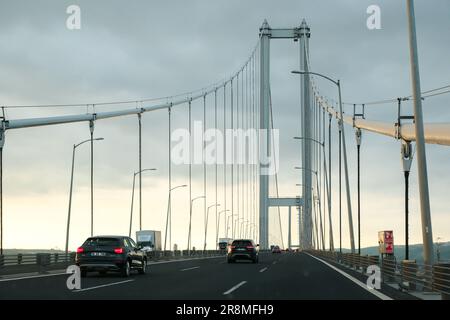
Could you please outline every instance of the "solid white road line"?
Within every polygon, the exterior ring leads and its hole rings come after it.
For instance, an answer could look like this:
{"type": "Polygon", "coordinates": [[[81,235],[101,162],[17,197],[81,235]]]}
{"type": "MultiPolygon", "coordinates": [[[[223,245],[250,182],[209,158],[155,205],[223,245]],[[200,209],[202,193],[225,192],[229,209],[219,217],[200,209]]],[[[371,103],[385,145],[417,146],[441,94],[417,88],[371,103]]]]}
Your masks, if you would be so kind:
{"type": "Polygon", "coordinates": [[[306,253],[306,254],[319,261],[323,263],[347,278],[367,291],[371,293],[377,297],[383,300],[393,300],[393,299],[386,295],[375,289],[369,289],[366,284],[363,283],[357,279],[338,268],[323,260],[308,253],[306,253]]]}
{"type": "Polygon", "coordinates": [[[196,269],[201,267],[197,266],[196,267],[192,267],[179,270],[181,271],[186,271],[196,269]]]}
{"type": "Polygon", "coordinates": [[[269,268],[266,267],[264,268],[259,271],[260,273],[264,272],[269,268]]]}
{"type": "Polygon", "coordinates": [[[118,282],[101,285],[92,287],[75,290],[72,291],[74,292],[79,292],[92,290],[100,288],[112,286],[135,281],[134,279],[129,279],[131,280],[126,280],[118,282]]]}
{"type": "Polygon", "coordinates": [[[4,279],[0,279],[0,282],[14,281],[19,280],[23,280],[37,278],[49,277],[54,276],[65,275],[69,275],[69,274],[64,272],[64,273],[46,274],[29,276],[12,278],[4,279]]]}
{"type": "Polygon", "coordinates": [[[227,295],[231,293],[243,285],[247,283],[247,281],[243,281],[241,282],[230,289],[223,293],[223,295],[227,295]]]}

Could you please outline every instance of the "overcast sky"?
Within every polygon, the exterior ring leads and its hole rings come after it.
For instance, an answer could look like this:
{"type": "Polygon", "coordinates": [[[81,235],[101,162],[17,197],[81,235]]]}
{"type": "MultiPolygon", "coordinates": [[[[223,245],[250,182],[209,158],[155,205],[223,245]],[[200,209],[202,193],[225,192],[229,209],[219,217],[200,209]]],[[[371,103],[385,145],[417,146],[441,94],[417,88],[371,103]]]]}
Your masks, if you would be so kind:
{"type": "MultiPolygon", "coordinates": [[[[312,69],[342,80],[344,101],[363,102],[409,95],[411,90],[405,1],[305,1],[207,0],[189,1],[0,1],[0,105],[86,103],[158,97],[199,89],[229,76],[246,61],[258,40],[258,30],[265,18],[274,29],[298,27],[304,17],[311,28],[310,51],[312,69]],[[81,7],[81,30],[66,29],[66,8],[73,3],[81,7]],[[381,30],[367,30],[367,6],[377,4],[381,9],[381,30]]],[[[4,153],[4,244],[6,248],[64,248],[72,145],[89,137],[88,123],[7,131],[4,153]]],[[[106,139],[95,144],[95,234],[127,234],[130,209],[132,174],[137,168],[137,118],[132,116],[96,122],[95,135],[106,139]]],[[[362,199],[362,246],[377,245],[377,231],[393,229],[397,244],[404,243],[403,182],[399,140],[364,132],[362,148],[362,199]]],[[[273,40],[271,44],[271,85],[275,127],[280,129],[280,196],[294,196],[300,193],[295,184],[300,182],[300,173],[292,169],[300,160],[299,144],[291,138],[300,134],[298,78],[289,72],[298,67],[298,43],[288,40],[273,40]]],[[[422,90],[427,90],[449,84],[450,64],[450,2],[446,0],[415,1],[422,90]]],[[[163,110],[143,115],[143,168],[156,167],[158,171],[143,174],[143,228],[164,230],[167,199],[167,111],[163,110]]],[[[450,239],[448,204],[450,148],[427,144],[427,152],[434,238],[450,239]]],[[[87,144],[77,148],[70,248],[80,245],[90,233],[89,148],[87,144]]],[[[173,220],[173,243],[186,247],[189,198],[186,188],[174,191],[173,220]]],[[[450,119],[449,94],[424,100],[424,118],[428,122],[444,122],[450,119]]],[[[410,239],[413,244],[421,241],[416,162],[411,172],[410,239]]],[[[6,109],[7,119],[82,113],[93,109],[79,108],[6,109]]],[[[356,224],[356,149],[353,129],[347,126],[347,134],[354,218],[356,224]]],[[[366,118],[396,122],[396,104],[366,107],[366,118]]],[[[203,240],[203,212],[200,201],[194,209],[193,245],[200,247],[203,240]]],[[[179,106],[173,112],[174,128],[187,126],[187,107],[179,106]]],[[[187,166],[174,166],[173,185],[188,183],[187,166]]],[[[195,166],[193,196],[202,194],[202,166],[195,166]]],[[[208,167],[207,205],[214,203],[213,167],[208,167]]],[[[280,242],[276,211],[271,211],[271,242],[280,242]]],[[[337,154],[334,146],[333,165],[333,203],[337,204],[337,154]]],[[[325,82],[318,81],[321,92],[331,98],[336,98],[336,89],[325,82]]],[[[347,219],[343,217],[343,245],[349,247],[347,219]]],[[[287,212],[282,210],[283,240],[287,241],[287,212]]],[[[202,117],[201,103],[193,103],[194,120],[202,117]]],[[[112,107],[97,107],[96,111],[136,107],[131,104],[112,107]]],[[[334,227],[337,232],[338,215],[335,206],[333,213],[334,227]]],[[[212,231],[207,243],[212,248],[215,236],[212,231]]],[[[406,102],[405,114],[411,113],[411,105],[406,102]]],[[[211,123],[212,111],[206,119],[211,123]]]]}

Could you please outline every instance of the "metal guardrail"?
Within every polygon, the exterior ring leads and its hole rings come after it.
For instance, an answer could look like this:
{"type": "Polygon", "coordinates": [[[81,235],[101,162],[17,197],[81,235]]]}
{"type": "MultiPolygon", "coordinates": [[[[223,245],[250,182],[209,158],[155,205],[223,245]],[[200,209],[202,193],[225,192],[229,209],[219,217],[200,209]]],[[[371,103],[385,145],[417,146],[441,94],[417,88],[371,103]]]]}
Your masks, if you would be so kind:
{"type": "Polygon", "coordinates": [[[373,265],[380,267],[383,282],[397,284],[400,289],[410,291],[433,292],[440,293],[443,300],[450,300],[450,262],[442,262],[432,265],[419,264],[414,260],[409,260],[397,261],[394,256],[381,257],[377,256],[365,256],[349,253],[342,253],[329,251],[309,250],[310,253],[340,264],[361,272],[366,273],[368,266],[373,265]]]}
{"type": "Polygon", "coordinates": [[[147,253],[147,257],[150,259],[155,260],[179,259],[183,259],[191,257],[207,257],[211,256],[224,255],[226,252],[226,250],[190,250],[192,251],[184,250],[178,250],[176,251],[152,251],[147,253]]]}
{"type": "MultiPolygon", "coordinates": [[[[49,266],[61,263],[74,263],[76,254],[74,251],[67,254],[63,253],[47,253],[25,254],[4,255],[0,255],[0,269],[15,266],[24,266],[28,265],[49,266]]],[[[152,251],[147,253],[147,257],[152,260],[160,260],[181,259],[191,257],[205,257],[223,255],[227,252],[224,250],[199,250],[193,251],[184,250],[182,251],[152,251]]]]}
{"type": "Polygon", "coordinates": [[[22,254],[18,254],[10,255],[0,255],[0,268],[11,266],[24,265],[50,265],[65,262],[73,262],[75,259],[75,253],[70,253],[66,255],[65,253],[46,253],[26,254],[22,254]]]}

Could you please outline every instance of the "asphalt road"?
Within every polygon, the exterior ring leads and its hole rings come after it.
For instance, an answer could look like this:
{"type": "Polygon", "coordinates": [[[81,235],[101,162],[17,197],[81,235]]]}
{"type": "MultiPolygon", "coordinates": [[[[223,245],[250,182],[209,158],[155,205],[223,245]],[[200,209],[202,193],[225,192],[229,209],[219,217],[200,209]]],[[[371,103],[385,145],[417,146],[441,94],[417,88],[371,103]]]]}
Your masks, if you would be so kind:
{"type": "Polygon", "coordinates": [[[70,291],[66,286],[67,274],[49,275],[41,277],[12,279],[0,279],[0,299],[166,299],[191,300],[230,299],[234,300],[247,299],[382,299],[383,295],[377,296],[367,290],[363,282],[353,280],[319,260],[304,253],[261,254],[258,265],[247,262],[227,264],[224,257],[162,263],[149,265],[147,275],[139,275],[135,270],[129,278],[123,278],[113,273],[102,276],[97,273],[89,273],[87,278],[82,278],[81,290],[70,291]]]}

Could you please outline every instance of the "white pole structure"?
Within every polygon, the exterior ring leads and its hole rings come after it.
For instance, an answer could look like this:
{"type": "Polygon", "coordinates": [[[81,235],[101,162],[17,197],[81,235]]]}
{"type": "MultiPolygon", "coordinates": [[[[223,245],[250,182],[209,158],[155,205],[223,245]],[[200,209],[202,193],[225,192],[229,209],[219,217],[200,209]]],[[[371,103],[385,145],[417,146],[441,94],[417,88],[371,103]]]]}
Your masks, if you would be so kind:
{"type": "MultiPolygon", "coordinates": [[[[259,159],[265,159],[270,151],[270,135],[269,106],[270,98],[269,94],[270,84],[270,27],[267,21],[265,19],[260,30],[260,102],[260,129],[265,131],[265,136],[261,135],[260,144],[260,152],[259,159]]],[[[259,175],[260,179],[259,194],[260,211],[259,224],[259,241],[261,249],[269,249],[268,237],[269,235],[268,228],[268,198],[269,194],[268,173],[268,165],[261,163],[259,175]]]]}
{"type": "MultiPolygon", "coordinates": [[[[352,209],[351,202],[350,185],[349,181],[348,164],[346,148],[345,132],[344,128],[343,121],[339,121],[342,132],[342,140],[343,156],[344,164],[345,178],[346,188],[347,204],[347,208],[349,224],[350,241],[351,247],[351,253],[355,253],[354,231],[353,228],[352,209]]],[[[341,119],[343,118],[343,112],[341,92],[340,80],[337,80],[337,84],[339,93],[339,111],[341,119]]]]}
{"type": "Polygon", "coordinates": [[[140,113],[137,114],[138,118],[138,137],[139,135],[138,142],[138,161],[139,181],[139,230],[142,230],[142,120],[141,122],[142,114],[140,113]]]}
{"type": "Polygon", "coordinates": [[[428,184],[426,155],[423,120],[420,81],[419,66],[418,60],[417,45],[415,22],[414,4],[412,0],[407,0],[408,21],[409,31],[410,63],[412,87],[413,91],[414,105],[415,128],[418,174],[419,185],[420,203],[423,244],[423,251],[424,263],[431,266],[434,262],[432,230],[428,184]]]}
{"type": "MultiPolygon", "coordinates": [[[[206,202],[207,190],[207,174],[206,167],[205,154],[206,144],[205,140],[206,120],[206,93],[203,99],[203,126],[202,135],[203,145],[202,152],[203,172],[203,193],[205,196],[203,203],[204,211],[204,217],[207,222],[207,211],[208,211],[206,207],[207,206],[206,202]]],[[[205,224],[207,223],[206,221],[205,224]]],[[[206,239],[205,242],[206,244],[206,239]]],[[[205,248],[206,250],[206,245],[205,248]]]]}
{"type": "MultiPolygon", "coordinates": [[[[311,127],[312,117],[311,119],[310,94],[310,80],[308,74],[304,74],[300,79],[301,104],[302,136],[306,138],[302,142],[302,165],[307,169],[302,172],[302,183],[305,187],[302,190],[303,205],[302,216],[302,223],[300,226],[299,234],[303,234],[301,246],[304,249],[308,249],[312,247],[312,196],[311,189],[312,185],[311,168],[311,158],[312,154],[311,149],[311,143],[310,139],[312,138],[311,127]]],[[[309,67],[307,61],[308,43],[310,35],[310,29],[304,20],[303,20],[300,27],[300,69],[307,71],[309,67]]]]}
{"type": "Polygon", "coordinates": [[[89,123],[90,135],[91,136],[90,143],[90,198],[91,216],[90,235],[93,236],[94,211],[94,206],[93,181],[93,177],[94,173],[93,170],[94,160],[94,156],[93,151],[94,153],[93,141],[94,125],[94,121],[90,121],[89,123]]]}
{"type": "Polygon", "coordinates": [[[3,151],[5,140],[5,131],[4,127],[5,123],[4,121],[4,117],[3,116],[3,121],[0,128],[0,254],[2,257],[3,253],[3,239],[4,235],[3,228],[3,151]]]}
{"type": "MultiPolygon", "coordinates": [[[[217,88],[214,92],[214,123],[215,133],[216,149],[217,147],[217,132],[218,128],[217,109],[217,88]]],[[[218,152],[216,152],[215,155],[215,203],[217,203],[218,197],[218,152]]],[[[217,240],[218,219],[218,212],[217,205],[215,209],[216,230],[216,242],[215,246],[217,249],[217,245],[218,239],[217,240]]]]}
{"type": "Polygon", "coordinates": [[[187,248],[189,256],[190,254],[190,249],[191,229],[192,207],[192,154],[192,137],[191,116],[192,101],[190,99],[188,106],[188,119],[189,125],[188,123],[189,131],[189,203],[190,201],[189,206],[190,206],[189,211],[189,219],[190,223],[189,224],[188,237],[188,241],[187,248]]]}
{"type": "Polygon", "coordinates": [[[288,209],[288,248],[291,248],[291,243],[292,245],[291,240],[291,206],[289,206],[288,209]]]}
{"type": "MultiPolygon", "coordinates": [[[[329,249],[330,251],[334,251],[333,228],[332,227],[331,204],[331,191],[330,189],[331,179],[329,183],[328,179],[327,166],[325,155],[325,148],[323,148],[324,160],[323,164],[324,170],[325,189],[327,192],[328,215],[329,223],[329,249]]],[[[331,178],[331,174],[330,173],[330,179],[331,178]]]]}
{"type": "MultiPolygon", "coordinates": [[[[164,251],[166,251],[167,237],[168,229],[168,225],[170,226],[169,229],[171,233],[171,202],[172,180],[172,172],[171,174],[172,169],[171,148],[171,107],[169,107],[168,110],[168,165],[168,187],[169,191],[168,200],[168,205],[166,221],[165,236],[164,247],[164,251]]],[[[171,234],[170,232],[169,243],[169,250],[173,250],[171,248],[171,234]]]]}

